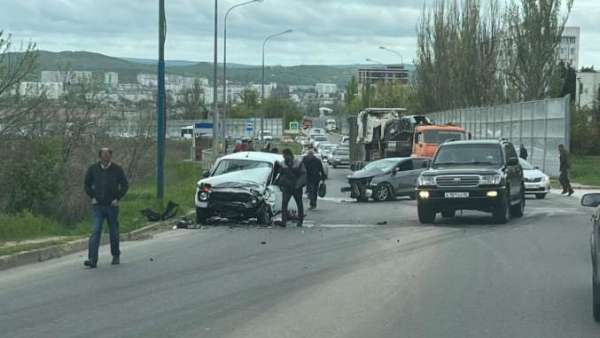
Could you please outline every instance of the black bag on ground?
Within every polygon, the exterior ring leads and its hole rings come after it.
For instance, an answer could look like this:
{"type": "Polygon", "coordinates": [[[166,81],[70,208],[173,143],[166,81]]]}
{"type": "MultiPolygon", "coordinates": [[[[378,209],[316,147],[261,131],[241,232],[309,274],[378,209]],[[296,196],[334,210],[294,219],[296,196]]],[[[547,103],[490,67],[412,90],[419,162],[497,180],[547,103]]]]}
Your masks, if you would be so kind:
{"type": "Polygon", "coordinates": [[[321,182],[318,188],[318,196],[322,198],[326,196],[326,190],[327,192],[326,184],[323,182],[321,182]]]}

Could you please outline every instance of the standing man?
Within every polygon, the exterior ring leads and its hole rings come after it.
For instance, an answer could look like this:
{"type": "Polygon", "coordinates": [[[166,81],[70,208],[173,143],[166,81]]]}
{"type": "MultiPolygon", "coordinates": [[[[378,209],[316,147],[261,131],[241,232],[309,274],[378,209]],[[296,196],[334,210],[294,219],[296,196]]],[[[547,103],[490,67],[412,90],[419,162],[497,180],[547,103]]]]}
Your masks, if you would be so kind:
{"type": "Polygon", "coordinates": [[[326,175],[324,170],[323,165],[321,160],[315,156],[314,148],[310,147],[303,159],[303,163],[306,169],[307,177],[307,186],[306,188],[310,203],[309,209],[314,210],[317,206],[317,198],[318,190],[320,182],[326,180],[326,175]]]}
{"type": "Polygon", "coordinates": [[[293,197],[296,203],[298,211],[298,219],[297,226],[300,227],[303,225],[304,212],[302,196],[302,192],[303,188],[306,184],[306,170],[301,160],[295,159],[291,150],[287,148],[283,150],[283,155],[284,159],[283,163],[277,163],[276,172],[278,173],[277,182],[282,191],[282,224],[283,228],[287,225],[289,200],[293,197]]]}
{"type": "Polygon", "coordinates": [[[569,177],[570,163],[569,156],[567,151],[563,144],[558,145],[560,164],[560,172],[559,181],[563,189],[562,194],[568,194],[570,197],[574,192],[571,186],[569,177]]]}
{"type": "Polygon", "coordinates": [[[519,152],[519,157],[523,159],[523,160],[527,160],[528,156],[528,152],[524,145],[525,144],[521,144],[519,152]]]}
{"type": "Polygon", "coordinates": [[[112,150],[108,148],[102,148],[99,152],[100,161],[88,168],[85,178],[85,192],[91,199],[93,207],[93,222],[92,229],[89,241],[89,247],[88,260],[84,261],[84,265],[90,268],[97,268],[98,254],[101,237],[103,221],[107,221],[109,228],[111,253],[113,257],[112,264],[117,266],[120,262],[118,210],[118,203],[126,195],[128,188],[128,182],[123,170],[120,166],[112,162],[112,150]]]}

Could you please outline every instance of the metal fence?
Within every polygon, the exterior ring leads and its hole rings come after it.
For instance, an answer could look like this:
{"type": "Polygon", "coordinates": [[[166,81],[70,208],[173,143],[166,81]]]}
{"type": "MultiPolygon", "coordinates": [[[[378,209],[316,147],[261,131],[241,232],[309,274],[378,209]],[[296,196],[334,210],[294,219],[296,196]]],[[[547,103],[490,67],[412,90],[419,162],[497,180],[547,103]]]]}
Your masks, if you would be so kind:
{"type": "Polygon", "coordinates": [[[458,109],[428,114],[428,117],[437,123],[455,123],[461,125],[471,134],[474,139],[493,139],[504,138],[510,140],[517,149],[522,143],[528,151],[529,155],[528,161],[533,165],[538,167],[551,176],[559,176],[559,160],[558,145],[563,144],[570,150],[570,95],[562,98],[516,103],[496,106],[458,109]]]}

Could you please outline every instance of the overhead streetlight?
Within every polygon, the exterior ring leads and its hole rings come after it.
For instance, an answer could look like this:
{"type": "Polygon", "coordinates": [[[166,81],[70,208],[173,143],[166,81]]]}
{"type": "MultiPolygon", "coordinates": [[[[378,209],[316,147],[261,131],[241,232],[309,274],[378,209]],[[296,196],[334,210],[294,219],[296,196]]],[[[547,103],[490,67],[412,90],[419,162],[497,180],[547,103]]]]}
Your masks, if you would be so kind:
{"type": "Polygon", "coordinates": [[[365,61],[368,62],[375,63],[381,65],[385,65],[381,62],[370,58],[366,58],[365,61]]]}
{"type": "Polygon", "coordinates": [[[224,19],[224,24],[223,28],[224,32],[223,49],[223,112],[222,116],[223,126],[223,139],[227,138],[227,127],[226,123],[227,119],[227,80],[226,76],[227,56],[227,21],[230,13],[236,8],[255,3],[260,3],[265,0],[252,0],[237,4],[229,8],[226,13],[224,19]]]}
{"type": "MultiPolygon", "coordinates": [[[[261,103],[264,103],[265,82],[265,47],[268,41],[274,38],[286,34],[294,32],[292,29],[288,29],[288,30],[268,36],[264,39],[262,47],[262,70],[261,93],[261,103]]],[[[261,119],[261,123],[260,138],[262,142],[263,140],[264,123],[265,113],[264,108],[264,104],[263,105],[261,119]]]]}
{"type": "Polygon", "coordinates": [[[217,74],[218,60],[217,56],[218,42],[218,0],[214,0],[214,39],[213,72],[213,112],[212,116],[213,128],[213,140],[212,144],[213,148],[213,152],[217,153],[219,142],[219,120],[218,107],[217,84],[217,74]]]}
{"type": "Polygon", "coordinates": [[[396,51],[391,49],[384,46],[380,46],[379,49],[387,51],[396,55],[400,57],[401,59],[401,64],[404,65],[403,56],[402,54],[396,51]]]}

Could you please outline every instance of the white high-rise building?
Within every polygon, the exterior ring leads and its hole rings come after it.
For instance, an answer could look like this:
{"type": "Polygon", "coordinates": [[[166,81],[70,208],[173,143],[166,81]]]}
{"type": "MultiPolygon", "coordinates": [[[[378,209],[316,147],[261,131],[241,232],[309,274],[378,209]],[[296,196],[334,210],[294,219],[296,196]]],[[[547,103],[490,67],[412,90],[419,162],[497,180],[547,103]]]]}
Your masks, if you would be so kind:
{"type": "Polygon", "coordinates": [[[72,84],[91,83],[93,74],[89,71],[41,71],[41,82],[47,83],[52,82],[54,83],[59,82],[67,84],[72,84]]]}
{"type": "Polygon", "coordinates": [[[315,90],[317,94],[318,97],[329,97],[335,95],[338,91],[337,85],[333,83],[317,83],[315,86],[315,90]]]}
{"type": "Polygon", "coordinates": [[[559,57],[564,63],[572,65],[570,66],[578,71],[579,68],[579,58],[580,36],[580,27],[565,27],[561,40],[559,51],[559,57]]]}
{"type": "Polygon", "coordinates": [[[37,97],[43,94],[45,94],[47,98],[52,99],[57,99],[64,93],[63,86],[63,82],[20,82],[19,92],[24,96],[29,97],[37,97]]]}
{"type": "Polygon", "coordinates": [[[117,87],[119,83],[118,73],[114,72],[106,72],[104,75],[104,83],[106,86],[113,87],[117,87]]]}
{"type": "Polygon", "coordinates": [[[599,99],[600,82],[600,73],[592,72],[577,72],[577,89],[575,101],[578,106],[584,107],[593,108],[595,104],[600,105],[599,99]]]}

